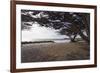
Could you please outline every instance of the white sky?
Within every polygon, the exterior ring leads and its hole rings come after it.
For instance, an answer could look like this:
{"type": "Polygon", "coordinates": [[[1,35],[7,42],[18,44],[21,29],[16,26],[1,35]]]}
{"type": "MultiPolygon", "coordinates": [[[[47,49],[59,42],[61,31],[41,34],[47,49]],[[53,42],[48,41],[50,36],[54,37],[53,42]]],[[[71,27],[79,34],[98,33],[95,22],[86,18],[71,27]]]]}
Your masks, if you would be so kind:
{"type": "Polygon", "coordinates": [[[66,35],[62,35],[59,33],[57,32],[60,30],[56,30],[52,28],[42,26],[38,26],[40,25],[36,23],[32,23],[34,24],[32,25],[30,30],[22,30],[22,41],[35,41],[49,39],[63,39],[68,37],[66,35]]]}

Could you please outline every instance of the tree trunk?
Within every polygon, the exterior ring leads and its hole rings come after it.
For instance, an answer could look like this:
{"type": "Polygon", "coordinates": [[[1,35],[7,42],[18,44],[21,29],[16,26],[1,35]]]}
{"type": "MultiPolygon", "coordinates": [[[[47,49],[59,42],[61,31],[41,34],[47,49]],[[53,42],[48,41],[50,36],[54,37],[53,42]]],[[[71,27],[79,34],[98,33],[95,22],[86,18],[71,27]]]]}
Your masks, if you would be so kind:
{"type": "Polygon", "coordinates": [[[79,34],[82,38],[83,39],[87,42],[89,43],[90,41],[89,37],[85,36],[81,30],[79,33],[79,34]]]}
{"type": "Polygon", "coordinates": [[[76,33],[74,36],[74,37],[69,36],[71,41],[72,42],[76,42],[75,39],[77,35],[76,33]]]}

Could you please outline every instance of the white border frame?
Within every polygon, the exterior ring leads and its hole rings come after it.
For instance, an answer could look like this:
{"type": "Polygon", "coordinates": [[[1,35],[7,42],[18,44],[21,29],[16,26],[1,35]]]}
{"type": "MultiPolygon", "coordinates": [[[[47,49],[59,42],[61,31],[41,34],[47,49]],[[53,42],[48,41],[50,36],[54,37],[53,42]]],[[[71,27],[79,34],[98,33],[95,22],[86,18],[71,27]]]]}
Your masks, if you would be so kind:
{"type": "Polygon", "coordinates": [[[94,36],[94,9],[77,8],[63,7],[59,7],[45,6],[28,5],[18,5],[17,3],[16,8],[16,67],[17,69],[32,68],[51,67],[64,66],[68,66],[83,65],[94,64],[94,38],[93,40],[94,36]],[[90,44],[90,49],[91,47],[90,52],[90,60],[80,60],[76,61],[78,60],[72,61],[63,61],[49,62],[39,62],[35,63],[37,62],[33,63],[21,63],[21,36],[20,38],[21,34],[21,11],[20,13],[21,9],[39,10],[50,11],[55,11],[70,12],[79,12],[86,13],[90,13],[90,26],[91,24],[90,29],[90,41],[91,39],[90,44]]]}

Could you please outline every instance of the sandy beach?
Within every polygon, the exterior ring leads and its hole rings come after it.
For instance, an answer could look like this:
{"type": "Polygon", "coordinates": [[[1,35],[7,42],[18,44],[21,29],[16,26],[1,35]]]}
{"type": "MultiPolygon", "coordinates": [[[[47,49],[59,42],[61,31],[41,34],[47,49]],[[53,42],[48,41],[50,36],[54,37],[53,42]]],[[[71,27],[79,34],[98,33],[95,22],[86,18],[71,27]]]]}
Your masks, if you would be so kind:
{"type": "Polygon", "coordinates": [[[54,61],[60,61],[75,60],[85,60],[90,58],[90,54],[89,45],[85,42],[71,42],[69,43],[34,43],[26,44],[22,44],[21,51],[21,61],[22,63],[33,62],[39,62],[54,61]]]}

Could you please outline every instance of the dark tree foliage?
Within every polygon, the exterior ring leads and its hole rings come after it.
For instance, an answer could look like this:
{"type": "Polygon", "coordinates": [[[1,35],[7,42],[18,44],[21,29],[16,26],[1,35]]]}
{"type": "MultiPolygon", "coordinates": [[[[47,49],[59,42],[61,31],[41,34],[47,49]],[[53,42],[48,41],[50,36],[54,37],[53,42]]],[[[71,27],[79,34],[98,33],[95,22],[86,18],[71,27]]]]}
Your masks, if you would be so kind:
{"type": "Polygon", "coordinates": [[[60,31],[59,33],[69,36],[70,40],[73,42],[74,42],[77,35],[80,35],[82,39],[89,43],[90,41],[90,14],[88,13],[81,13],[69,12],[65,12],[49,11],[43,11],[27,10],[21,10],[22,15],[21,13],[22,28],[23,27],[22,29],[26,28],[27,26],[24,25],[32,26],[29,24],[24,23],[27,22],[36,22],[40,24],[42,26],[55,28],[53,29],[59,29],[60,31]]]}

